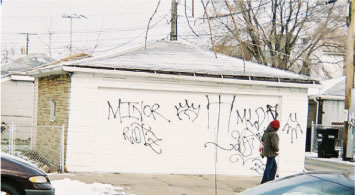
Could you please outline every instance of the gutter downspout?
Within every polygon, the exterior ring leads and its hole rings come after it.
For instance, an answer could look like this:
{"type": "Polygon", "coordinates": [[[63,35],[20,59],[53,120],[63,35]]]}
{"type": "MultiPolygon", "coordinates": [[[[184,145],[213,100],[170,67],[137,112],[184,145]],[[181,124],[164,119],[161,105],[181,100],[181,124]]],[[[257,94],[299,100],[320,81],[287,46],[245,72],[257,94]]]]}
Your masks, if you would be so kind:
{"type": "Polygon", "coordinates": [[[319,110],[319,100],[318,102],[317,97],[314,97],[313,99],[314,103],[315,101],[317,105],[316,108],[316,122],[315,120],[316,124],[318,124],[319,110]]]}
{"type": "Polygon", "coordinates": [[[311,131],[311,142],[310,151],[313,152],[314,152],[313,150],[314,142],[314,138],[315,132],[314,134],[315,128],[315,127],[318,123],[319,111],[319,100],[318,102],[317,97],[314,97],[313,100],[317,105],[316,108],[316,114],[315,118],[316,119],[315,123],[316,121],[315,125],[313,120],[312,122],[311,131]]]}
{"type": "Polygon", "coordinates": [[[316,102],[317,106],[315,107],[317,107],[315,123],[316,124],[322,125],[322,121],[323,109],[323,105],[322,98],[320,97],[315,97],[314,96],[313,101],[316,102]]]}

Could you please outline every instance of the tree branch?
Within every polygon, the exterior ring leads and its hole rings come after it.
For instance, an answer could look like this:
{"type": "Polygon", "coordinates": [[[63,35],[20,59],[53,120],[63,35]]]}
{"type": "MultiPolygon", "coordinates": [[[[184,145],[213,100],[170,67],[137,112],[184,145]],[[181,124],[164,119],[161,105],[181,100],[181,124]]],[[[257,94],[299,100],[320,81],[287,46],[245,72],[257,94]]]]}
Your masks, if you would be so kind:
{"type": "Polygon", "coordinates": [[[217,57],[217,56],[215,48],[215,44],[213,38],[212,30],[210,21],[209,16],[207,12],[207,6],[210,1],[211,0],[208,0],[207,4],[205,5],[203,0],[201,0],[202,5],[204,9],[205,14],[207,17],[209,27],[210,33],[210,38],[214,53],[216,59],[217,57]]]}
{"type": "Polygon", "coordinates": [[[194,34],[198,37],[200,36],[193,30],[193,29],[190,24],[187,14],[186,4],[186,0],[185,1],[185,5],[184,3],[185,11],[185,15],[188,25],[190,29],[193,33],[194,34]]]}
{"type": "Polygon", "coordinates": [[[150,24],[159,7],[160,3],[161,0],[159,0],[157,4],[156,8],[154,12],[150,18],[147,26],[145,38],[145,49],[146,51],[147,41],[148,33],[150,26],[150,24]]]}

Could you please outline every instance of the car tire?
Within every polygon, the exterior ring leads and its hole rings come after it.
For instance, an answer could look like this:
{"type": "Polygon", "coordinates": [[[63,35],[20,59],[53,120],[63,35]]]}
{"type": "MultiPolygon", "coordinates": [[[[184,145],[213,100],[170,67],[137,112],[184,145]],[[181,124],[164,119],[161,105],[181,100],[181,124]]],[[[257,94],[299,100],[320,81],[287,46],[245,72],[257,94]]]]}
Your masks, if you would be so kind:
{"type": "Polygon", "coordinates": [[[24,194],[20,191],[18,189],[16,185],[6,182],[2,181],[1,184],[1,192],[4,192],[10,195],[22,195],[24,194]]]}

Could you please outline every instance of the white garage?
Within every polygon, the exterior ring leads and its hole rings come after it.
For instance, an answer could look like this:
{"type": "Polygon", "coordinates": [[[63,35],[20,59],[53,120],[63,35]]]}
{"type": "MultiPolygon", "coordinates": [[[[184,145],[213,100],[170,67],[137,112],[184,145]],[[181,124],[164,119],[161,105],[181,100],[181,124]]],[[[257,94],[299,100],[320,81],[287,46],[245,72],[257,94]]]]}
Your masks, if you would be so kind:
{"type": "Polygon", "coordinates": [[[231,57],[220,55],[216,59],[211,51],[204,51],[180,42],[157,41],[150,44],[147,49],[139,48],[113,55],[45,66],[32,72],[38,79],[63,74],[69,75],[69,90],[67,110],[68,116],[66,135],[66,146],[65,166],[68,171],[87,171],[133,173],[213,174],[240,175],[261,175],[266,161],[259,156],[258,148],[264,130],[272,119],[281,120],[280,137],[280,154],[277,160],[279,167],[278,173],[283,176],[302,171],[304,167],[304,158],[308,100],[307,87],[315,86],[315,82],[307,77],[249,62],[244,63],[240,60],[231,57]]]}

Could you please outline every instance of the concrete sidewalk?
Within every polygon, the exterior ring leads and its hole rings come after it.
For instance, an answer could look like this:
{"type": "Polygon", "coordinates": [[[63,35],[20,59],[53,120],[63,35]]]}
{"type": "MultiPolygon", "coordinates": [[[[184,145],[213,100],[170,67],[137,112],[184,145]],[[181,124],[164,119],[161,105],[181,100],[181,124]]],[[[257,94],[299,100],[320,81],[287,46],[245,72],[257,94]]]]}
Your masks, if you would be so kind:
{"type": "MultiPolygon", "coordinates": [[[[169,175],[147,174],[122,174],[100,173],[71,173],[69,174],[50,174],[49,177],[52,181],[67,178],[72,180],[76,180],[90,184],[95,182],[100,183],[110,184],[118,187],[122,187],[124,192],[140,195],[215,195],[215,175],[169,175]]],[[[254,186],[259,185],[262,176],[222,176],[218,175],[216,178],[217,192],[218,195],[232,195],[254,186]]]]}

